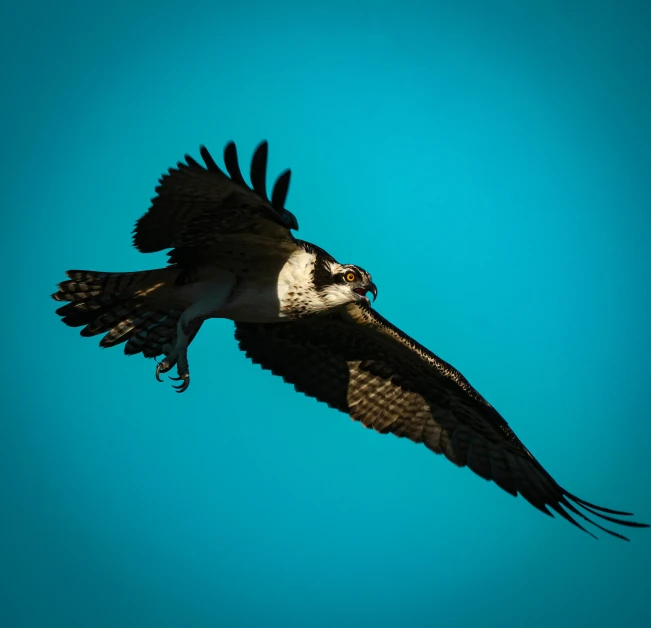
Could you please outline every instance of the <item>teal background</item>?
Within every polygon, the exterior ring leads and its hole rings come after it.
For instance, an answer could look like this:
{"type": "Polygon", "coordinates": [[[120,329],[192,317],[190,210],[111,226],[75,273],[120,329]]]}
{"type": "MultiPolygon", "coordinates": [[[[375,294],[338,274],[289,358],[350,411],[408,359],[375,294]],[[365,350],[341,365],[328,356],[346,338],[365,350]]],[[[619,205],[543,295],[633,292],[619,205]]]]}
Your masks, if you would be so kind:
{"type": "Polygon", "coordinates": [[[378,311],[460,369],[495,406],[558,481],[580,497],[651,520],[648,401],[650,370],[651,41],[648,2],[461,2],[329,3],[13,3],[0,8],[1,47],[3,340],[0,440],[0,623],[3,627],[426,626],[651,626],[651,532],[633,530],[630,545],[607,537],[596,541],[412,443],[368,431],[248,363],[236,348],[229,321],[209,321],[190,350],[193,384],[184,396],[154,380],[154,362],[102,350],[59,322],[49,296],[66,269],[133,270],[163,265],[164,254],[140,255],[130,245],[130,233],[163,171],[204,142],[218,158],[226,141],[236,139],[244,163],[262,137],[270,141],[270,179],[291,165],[294,174],[287,204],[302,224],[299,235],[370,271],[379,287],[378,311]]]}

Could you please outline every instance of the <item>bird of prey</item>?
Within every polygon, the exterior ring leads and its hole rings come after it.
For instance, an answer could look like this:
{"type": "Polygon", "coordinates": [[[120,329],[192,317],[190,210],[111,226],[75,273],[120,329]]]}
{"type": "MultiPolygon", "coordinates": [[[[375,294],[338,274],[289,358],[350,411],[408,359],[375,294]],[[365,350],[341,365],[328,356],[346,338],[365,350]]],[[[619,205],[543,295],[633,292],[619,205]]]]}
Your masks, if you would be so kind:
{"type": "Polygon", "coordinates": [[[187,389],[190,381],[187,350],[206,318],[228,318],[235,322],[235,337],[248,358],[294,385],[296,390],[325,403],[380,433],[390,433],[416,441],[460,466],[465,466],[515,496],[519,494],[548,516],[554,512],[590,534],[581,524],[587,521],[608,534],[627,540],[621,533],[605,528],[605,522],[628,527],[649,527],[626,518],[632,514],[605,508],[576,497],[557,483],[516,436],[502,416],[469,383],[461,373],[389,322],[370,306],[369,293],[375,299],[378,291],[369,273],[357,265],[339,263],[323,249],[292,236],[298,225],[295,216],[285,208],[291,173],[286,169],[273,185],[270,199],[266,192],[267,142],[261,143],[253,155],[248,186],[240,170],[235,143],[225,146],[223,172],[205,147],[199,148],[205,167],[188,155],[161,178],[150,208],[136,223],[133,241],[139,252],[148,253],[170,249],[167,267],[136,272],[69,271],[52,298],[68,302],[56,311],[68,326],[82,327],[81,336],[104,335],[99,345],[109,348],[124,342],[126,355],[141,353],[148,358],[163,356],[156,369],[156,379],[176,366],[179,393],[187,389]]]}

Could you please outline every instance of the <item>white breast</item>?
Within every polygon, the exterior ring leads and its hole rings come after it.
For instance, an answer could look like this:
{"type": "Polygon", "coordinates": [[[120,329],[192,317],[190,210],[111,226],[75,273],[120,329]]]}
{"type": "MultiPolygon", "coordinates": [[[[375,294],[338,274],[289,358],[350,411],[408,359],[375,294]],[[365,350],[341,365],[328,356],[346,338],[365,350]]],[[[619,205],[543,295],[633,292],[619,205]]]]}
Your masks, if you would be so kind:
{"type": "Polygon", "coordinates": [[[304,251],[300,251],[291,255],[282,269],[278,277],[277,286],[277,295],[281,305],[286,306],[295,299],[298,294],[306,293],[312,289],[313,285],[313,272],[315,261],[315,255],[304,251]]]}
{"type": "Polygon", "coordinates": [[[278,274],[265,273],[263,268],[258,269],[248,277],[240,279],[227,305],[220,311],[218,316],[242,322],[277,322],[295,318],[295,305],[309,303],[312,284],[312,273],[316,255],[300,250],[290,256],[278,274]]]}

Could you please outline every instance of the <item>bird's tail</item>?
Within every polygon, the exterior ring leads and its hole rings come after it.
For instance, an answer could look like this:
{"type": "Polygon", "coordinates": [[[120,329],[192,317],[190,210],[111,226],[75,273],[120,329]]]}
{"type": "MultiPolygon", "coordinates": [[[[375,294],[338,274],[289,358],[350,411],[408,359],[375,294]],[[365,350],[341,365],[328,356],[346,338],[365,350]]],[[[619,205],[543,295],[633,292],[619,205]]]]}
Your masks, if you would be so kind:
{"type": "Polygon", "coordinates": [[[183,309],[174,309],[173,288],[179,270],[170,267],[148,271],[115,273],[75,270],[67,271],[68,280],[61,282],[52,297],[57,301],[69,301],[56,311],[66,325],[73,327],[83,327],[80,333],[83,337],[104,334],[99,346],[110,347],[125,342],[125,353],[130,355],[142,352],[145,357],[154,357],[164,352],[164,347],[175,342],[177,323],[183,309]]]}

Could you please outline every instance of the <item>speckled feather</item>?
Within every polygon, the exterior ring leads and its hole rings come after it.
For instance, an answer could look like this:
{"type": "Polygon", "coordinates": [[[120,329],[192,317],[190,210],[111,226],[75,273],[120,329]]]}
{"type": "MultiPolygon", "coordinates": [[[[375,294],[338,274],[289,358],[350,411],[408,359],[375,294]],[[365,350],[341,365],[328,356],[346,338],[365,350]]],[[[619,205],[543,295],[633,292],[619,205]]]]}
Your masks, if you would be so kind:
{"type": "Polygon", "coordinates": [[[240,347],[252,361],[280,376],[297,389],[349,415],[355,420],[382,433],[390,433],[421,443],[460,466],[467,466],[483,478],[494,481],[512,495],[520,494],[534,506],[549,515],[548,507],[584,531],[576,518],[588,521],[609,534],[626,539],[620,534],[607,529],[577,509],[582,508],[592,515],[623,526],[640,527],[645,525],[618,518],[631,514],[603,508],[577,498],[559,486],[521,442],[498,412],[477,392],[459,372],[398,329],[372,309],[357,305],[351,305],[339,312],[324,316],[308,318],[289,324],[236,324],[236,337],[240,347]]]}
{"type": "Polygon", "coordinates": [[[86,337],[105,334],[99,345],[106,348],[125,342],[125,353],[129,355],[141,352],[147,357],[154,357],[163,353],[163,346],[175,343],[176,327],[181,310],[156,307],[156,300],[138,297],[140,287],[155,284],[165,277],[178,273],[172,269],[159,269],[154,271],[145,271],[126,273],[113,273],[73,270],[66,273],[70,280],[59,283],[57,292],[52,295],[56,301],[69,301],[56,311],[67,326],[82,327],[81,335],[86,337]]]}

